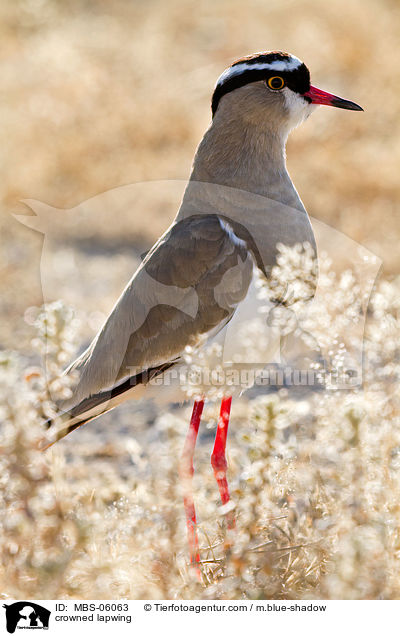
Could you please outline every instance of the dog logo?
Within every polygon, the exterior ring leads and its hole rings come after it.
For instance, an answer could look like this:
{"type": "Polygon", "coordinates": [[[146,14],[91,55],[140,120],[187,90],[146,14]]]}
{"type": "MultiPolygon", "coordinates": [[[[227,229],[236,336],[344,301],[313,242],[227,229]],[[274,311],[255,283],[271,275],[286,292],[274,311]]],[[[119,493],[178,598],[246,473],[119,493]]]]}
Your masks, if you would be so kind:
{"type": "Polygon", "coordinates": [[[6,626],[8,633],[13,634],[16,629],[48,629],[49,621],[51,612],[47,609],[35,603],[28,601],[20,601],[8,605],[4,604],[3,606],[6,612],[6,626]]]}

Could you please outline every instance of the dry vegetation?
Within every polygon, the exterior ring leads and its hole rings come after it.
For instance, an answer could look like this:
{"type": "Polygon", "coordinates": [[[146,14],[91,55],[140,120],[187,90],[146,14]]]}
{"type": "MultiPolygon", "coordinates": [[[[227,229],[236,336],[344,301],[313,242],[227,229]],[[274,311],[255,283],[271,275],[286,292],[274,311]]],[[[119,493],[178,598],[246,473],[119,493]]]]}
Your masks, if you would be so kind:
{"type": "MultiPolygon", "coordinates": [[[[398,386],[400,325],[398,272],[400,227],[395,206],[399,191],[398,76],[400,5],[394,0],[276,1],[160,2],[26,0],[18,4],[7,0],[0,5],[1,36],[0,67],[3,98],[0,102],[2,183],[1,196],[0,361],[0,593],[15,598],[399,598],[400,452],[398,386]],[[186,562],[185,527],[176,465],[190,411],[174,408],[162,413],[152,405],[130,404],[93,423],[43,455],[35,447],[43,433],[37,413],[49,408],[39,359],[46,329],[34,306],[43,304],[39,268],[42,238],[10,217],[10,212],[26,213],[19,199],[35,198],[66,209],[113,187],[137,181],[186,178],[196,145],[209,121],[211,92],[218,73],[234,58],[253,51],[276,48],[290,50],[311,67],[314,84],[364,105],[364,115],[320,108],[291,138],[288,148],[289,169],[309,212],[360,242],[383,260],[383,276],[370,303],[363,390],[318,392],[307,396],[286,390],[236,402],[229,443],[230,480],[237,513],[237,533],[225,534],[209,460],[217,407],[208,403],[196,459],[195,488],[202,548],[202,583],[192,577],[186,562]]],[[[111,209],[91,226],[55,229],[50,262],[56,281],[46,302],[68,297],[83,327],[61,302],[50,307],[51,382],[72,355],[74,344],[92,335],[120,292],[141,253],[168,224],[176,210],[161,203],[155,207],[111,209]]],[[[338,287],[327,299],[341,308],[352,306],[357,280],[325,278],[324,284],[338,287]]],[[[307,318],[321,331],[320,314],[307,318]]]]}
{"type": "MultiPolygon", "coordinates": [[[[150,427],[139,411],[105,416],[45,453],[36,450],[44,435],[37,414],[49,412],[48,391],[66,391],[58,374],[71,347],[77,325],[69,310],[57,301],[35,317],[37,336],[33,342],[39,350],[47,349],[49,376],[37,368],[25,370],[25,378],[16,354],[3,355],[0,366],[2,394],[0,521],[0,581],[4,594],[17,598],[266,598],[289,599],[326,598],[399,598],[400,437],[399,426],[398,369],[400,325],[399,285],[382,282],[374,293],[364,344],[365,365],[363,390],[322,389],[297,393],[285,388],[235,403],[229,443],[230,482],[237,521],[237,530],[224,530],[224,509],[218,508],[218,496],[209,461],[211,430],[215,430],[216,407],[209,402],[196,455],[195,491],[201,542],[201,582],[188,564],[181,488],[177,476],[177,460],[182,448],[186,421],[181,411],[172,410],[153,418],[150,427]]],[[[349,272],[334,280],[329,274],[329,263],[321,262],[320,285],[326,288],[326,302],[331,303],[330,289],[333,285],[349,327],[353,321],[355,277],[349,286],[349,272]]],[[[328,314],[328,306],[303,319],[308,331],[322,337],[321,316],[328,314]]],[[[348,345],[337,338],[328,344],[336,369],[348,345]]]]}

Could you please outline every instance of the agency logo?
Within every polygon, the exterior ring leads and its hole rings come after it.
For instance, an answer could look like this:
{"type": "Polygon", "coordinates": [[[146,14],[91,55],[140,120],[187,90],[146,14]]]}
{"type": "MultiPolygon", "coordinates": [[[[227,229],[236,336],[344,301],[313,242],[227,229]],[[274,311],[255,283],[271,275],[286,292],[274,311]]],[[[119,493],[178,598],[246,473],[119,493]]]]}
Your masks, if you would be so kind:
{"type": "Polygon", "coordinates": [[[8,605],[4,604],[3,606],[6,612],[6,626],[8,633],[13,634],[16,629],[48,629],[49,621],[51,612],[47,609],[35,603],[28,601],[20,601],[8,605]]]}

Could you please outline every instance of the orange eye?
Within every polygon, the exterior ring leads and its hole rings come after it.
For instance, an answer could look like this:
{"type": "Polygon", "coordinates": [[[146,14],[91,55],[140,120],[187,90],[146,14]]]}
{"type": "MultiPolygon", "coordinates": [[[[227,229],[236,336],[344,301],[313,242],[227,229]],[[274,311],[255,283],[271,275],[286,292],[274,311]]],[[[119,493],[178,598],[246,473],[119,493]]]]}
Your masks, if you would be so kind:
{"type": "Polygon", "coordinates": [[[285,83],[284,79],[280,76],[273,76],[267,79],[267,86],[273,90],[278,90],[282,89],[285,85],[285,83]]]}

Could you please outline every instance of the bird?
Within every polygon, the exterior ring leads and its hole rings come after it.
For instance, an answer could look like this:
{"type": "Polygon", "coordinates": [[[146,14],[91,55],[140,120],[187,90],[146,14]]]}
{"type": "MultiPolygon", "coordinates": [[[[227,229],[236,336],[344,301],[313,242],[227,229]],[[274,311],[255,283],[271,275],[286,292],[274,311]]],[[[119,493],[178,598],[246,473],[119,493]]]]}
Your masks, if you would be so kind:
{"type": "MultiPolygon", "coordinates": [[[[264,51],[237,59],[218,77],[211,100],[212,120],[196,151],[190,176],[177,214],[171,225],[148,252],[127,284],[101,329],[88,347],[63,373],[68,377],[77,377],[70,397],[57,402],[57,415],[47,419],[46,426],[57,430],[46,448],[84,424],[131,398],[142,397],[155,379],[159,380],[182,364],[188,351],[200,351],[221,340],[221,335],[248,315],[243,309],[254,291],[255,281],[260,274],[267,278],[276,262],[279,244],[290,246],[306,243],[316,250],[313,232],[307,213],[286,168],[286,142],[290,131],[306,120],[319,104],[348,110],[363,111],[359,105],[310,85],[310,70],[299,58],[283,51],[264,51]]],[[[204,391],[196,396],[179,466],[179,474],[182,481],[191,566],[198,567],[201,562],[192,485],[194,452],[206,396],[204,391]]],[[[227,480],[226,447],[233,391],[224,387],[211,461],[223,506],[230,503],[230,495],[227,480]]],[[[235,527],[235,519],[231,510],[226,517],[228,527],[235,527]]]]}

